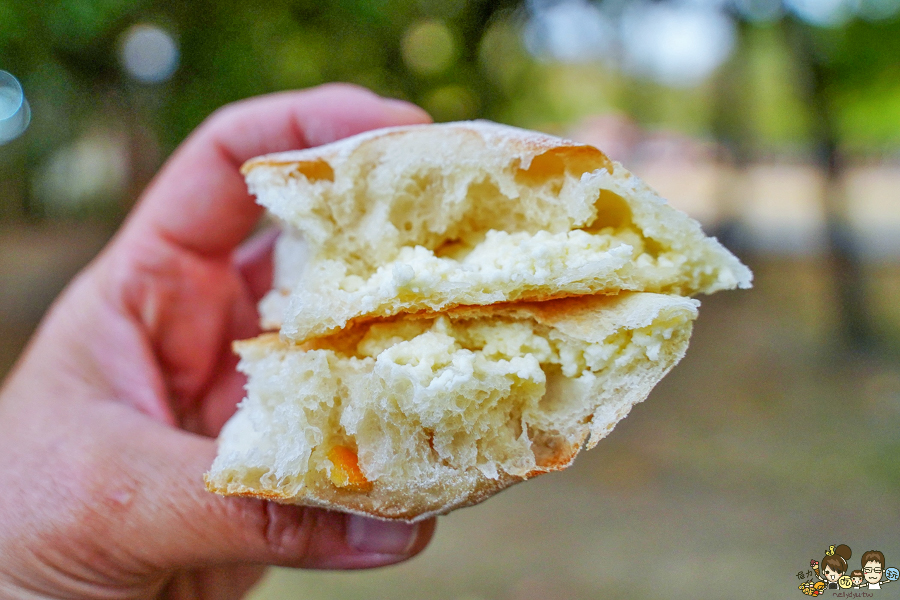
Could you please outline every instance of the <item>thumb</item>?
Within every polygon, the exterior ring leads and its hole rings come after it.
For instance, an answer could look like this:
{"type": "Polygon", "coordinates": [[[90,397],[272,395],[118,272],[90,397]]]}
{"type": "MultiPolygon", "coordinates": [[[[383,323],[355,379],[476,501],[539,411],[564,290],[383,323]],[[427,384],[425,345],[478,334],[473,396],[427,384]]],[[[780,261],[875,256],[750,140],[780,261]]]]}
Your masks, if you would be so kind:
{"type": "Polygon", "coordinates": [[[157,459],[142,461],[153,471],[145,475],[155,482],[144,499],[148,509],[143,519],[146,559],[159,562],[160,568],[180,568],[246,562],[305,568],[346,569],[377,567],[405,560],[423,550],[433,534],[435,523],[434,519],[419,523],[390,522],[314,508],[279,504],[264,500],[218,496],[207,491],[202,478],[215,456],[215,441],[200,436],[166,428],[165,435],[155,443],[157,459]]]}

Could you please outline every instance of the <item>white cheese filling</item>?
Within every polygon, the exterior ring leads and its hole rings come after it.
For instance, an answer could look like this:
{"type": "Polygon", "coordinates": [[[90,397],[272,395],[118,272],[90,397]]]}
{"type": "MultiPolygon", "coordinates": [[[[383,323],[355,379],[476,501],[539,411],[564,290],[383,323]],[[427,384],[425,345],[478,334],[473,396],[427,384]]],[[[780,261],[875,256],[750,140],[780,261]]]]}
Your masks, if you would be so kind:
{"type": "MultiPolygon", "coordinates": [[[[401,248],[393,259],[372,272],[353,273],[346,262],[321,259],[307,263],[282,261],[275,277],[275,289],[262,301],[261,310],[265,328],[283,327],[282,333],[297,340],[344,326],[349,318],[365,315],[393,314],[401,310],[438,310],[458,304],[480,305],[519,299],[545,299],[549,297],[594,293],[598,290],[636,289],[665,292],[683,276],[685,257],[673,252],[648,252],[644,238],[632,229],[623,227],[592,232],[574,230],[557,233],[488,231],[480,242],[470,248],[459,245],[444,255],[421,246],[401,248]],[[309,330],[309,323],[319,323],[319,329],[309,330]]],[[[298,242],[289,236],[282,244],[282,254],[297,254],[298,242]]]]}

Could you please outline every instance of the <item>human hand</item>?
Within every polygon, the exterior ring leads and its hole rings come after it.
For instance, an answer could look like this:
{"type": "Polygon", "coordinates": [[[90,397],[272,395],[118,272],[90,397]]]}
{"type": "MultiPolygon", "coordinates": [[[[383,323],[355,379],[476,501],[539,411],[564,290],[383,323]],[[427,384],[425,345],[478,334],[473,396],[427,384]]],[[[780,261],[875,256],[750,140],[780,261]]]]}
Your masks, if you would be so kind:
{"type": "Polygon", "coordinates": [[[237,598],[259,579],[266,564],[314,568],[366,568],[402,561],[422,550],[433,534],[434,520],[414,525],[383,522],[316,509],[216,496],[205,491],[202,477],[216,455],[214,437],[242,397],[244,378],[236,372],[230,341],[258,334],[255,303],[271,284],[271,234],[238,247],[257,222],[261,210],[248,195],[238,168],[245,159],[264,153],[317,145],[376,127],[425,122],[428,115],[410,104],[386,100],[352,86],[334,85],[247,100],[224,108],[209,118],[177,150],[150,185],[120,231],[93,263],[77,276],[51,308],[0,393],[0,597],[31,598],[237,598]]]}

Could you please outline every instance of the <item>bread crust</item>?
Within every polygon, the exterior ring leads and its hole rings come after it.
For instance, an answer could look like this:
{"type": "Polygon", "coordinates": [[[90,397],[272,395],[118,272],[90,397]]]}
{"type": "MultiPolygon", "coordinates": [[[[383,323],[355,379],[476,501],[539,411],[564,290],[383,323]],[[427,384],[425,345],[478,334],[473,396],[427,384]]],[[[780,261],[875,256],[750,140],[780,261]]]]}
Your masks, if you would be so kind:
{"type": "Polygon", "coordinates": [[[251,190],[287,229],[276,247],[275,288],[260,305],[264,327],[278,331],[233,344],[249,377],[248,396],[220,436],[220,453],[204,481],[211,492],[326,508],[391,520],[417,521],[479,502],[516,483],[570,466],[582,447],[593,448],[684,355],[699,302],[681,296],[751,285],[751,272],[687,216],[671,208],[646,185],[595,147],[485,121],[379,129],[321,147],[257,157],[241,167],[251,190]],[[347,486],[342,474],[349,463],[360,485],[347,486]]]}
{"type": "Polygon", "coordinates": [[[479,474],[472,483],[469,478],[461,477],[456,481],[446,481],[446,488],[456,488],[454,492],[455,500],[436,507],[433,503],[411,500],[418,496],[407,491],[385,490],[375,483],[369,491],[363,492],[342,490],[327,484],[305,489],[302,495],[291,494],[280,490],[267,490],[245,485],[227,485],[206,474],[204,479],[207,490],[220,495],[253,498],[281,503],[315,507],[361,515],[391,521],[416,522],[480,503],[505,489],[539,475],[562,470],[570,466],[579,452],[581,443],[561,451],[550,459],[540,468],[536,468],[523,477],[518,477],[505,473],[496,479],[489,479],[479,474]]]}
{"type": "Polygon", "coordinates": [[[285,168],[296,169],[319,164],[324,161],[330,165],[339,165],[353,154],[364,150],[366,146],[375,140],[393,137],[397,138],[408,132],[425,128],[435,130],[449,130],[469,133],[505,154],[518,158],[522,169],[528,169],[534,157],[552,150],[569,159],[591,161],[612,171],[612,161],[600,150],[592,146],[537,132],[483,120],[474,121],[433,124],[423,124],[385,128],[369,131],[325,145],[306,149],[274,153],[253,158],[242,164],[241,173],[245,176],[260,168],[285,168]]]}
{"type": "MultiPolygon", "coordinates": [[[[669,321],[675,316],[682,320],[669,339],[661,340],[662,348],[657,360],[633,359],[609,372],[599,373],[588,388],[580,388],[578,401],[586,407],[588,418],[581,424],[573,423],[565,434],[555,433],[535,438],[535,467],[519,475],[499,471],[496,477],[489,477],[477,469],[444,469],[438,478],[398,481],[375,479],[365,491],[338,488],[323,477],[307,477],[301,488],[291,487],[248,485],[232,472],[215,466],[206,478],[207,489],[218,494],[250,497],[345,511],[390,520],[416,521],[480,502],[503,489],[541,474],[562,470],[569,467],[582,447],[592,447],[628,413],[633,405],[645,399],[653,387],[682,357],[687,347],[691,320],[696,316],[697,300],[655,294],[633,293],[613,296],[579,297],[539,303],[512,303],[483,307],[461,307],[441,315],[456,323],[472,320],[487,321],[503,319],[538,323],[564,336],[590,343],[599,343],[624,329],[636,330],[669,321]]],[[[234,348],[250,365],[270,357],[352,347],[373,324],[347,329],[335,335],[296,344],[272,332],[253,339],[235,342],[234,348]]],[[[429,316],[419,314],[393,317],[382,322],[423,320],[429,316]]],[[[250,371],[250,378],[263,376],[250,371]]]]}
{"type": "Polygon", "coordinates": [[[574,296],[639,291],[686,295],[750,286],[752,273],[713,238],[705,237],[698,223],[671,207],[633,174],[595,148],[556,137],[483,121],[399,127],[372,131],[325,146],[258,157],[243,166],[251,192],[285,225],[284,244],[292,249],[304,239],[309,251],[307,262],[277,261],[275,289],[260,304],[263,330],[277,330],[297,341],[328,334],[353,324],[401,313],[445,311],[456,306],[539,301],[574,296]],[[444,255],[442,248],[462,243],[463,253],[444,255]]]}

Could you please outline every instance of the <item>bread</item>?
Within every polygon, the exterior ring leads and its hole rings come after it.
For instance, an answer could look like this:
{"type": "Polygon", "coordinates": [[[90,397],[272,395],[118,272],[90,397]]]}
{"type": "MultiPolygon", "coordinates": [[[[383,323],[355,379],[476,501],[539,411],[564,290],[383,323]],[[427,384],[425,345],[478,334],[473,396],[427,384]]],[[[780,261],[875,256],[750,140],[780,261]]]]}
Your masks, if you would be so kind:
{"type": "Polygon", "coordinates": [[[247,397],[219,436],[219,454],[206,477],[207,489],[222,494],[256,497],[341,510],[383,518],[415,521],[478,502],[514,483],[568,466],[584,443],[592,448],[680,360],[686,349],[699,302],[673,295],[625,292],[612,296],[597,296],[452,309],[440,314],[408,314],[355,325],[331,336],[296,345],[274,333],[234,344],[241,357],[239,369],[248,375],[247,397]]]}
{"type": "Polygon", "coordinates": [[[457,305],[488,305],[499,302],[528,301],[628,290],[690,295],[750,285],[752,273],[714,239],[705,236],[696,222],[671,207],[639,179],[592,147],[489,122],[467,122],[377,130],[314,149],[270,155],[251,160],[243,167],[251,192],[282,222],[285,231],[278,243],[274,290],[260,304],[263,325],[295,341],[332,333],[353,322],[417,311],[441,311],[457,305]]]}
{"type": "Polygon", "coordinates": [[[251,192],[281,221],[284,231],[276,246],[274,288],[260,304],[263,327],[279,331],[234,344],[248,381],[246,397],[220,434],[218,455],[205,479],[209,491],[341,510],[387,519],[416,521],[478,502],[515,483],[569,466],[583,446],[592,447],[684,356],[699,303],[684,296],[750,285],[752,273],[689,217],[671,208],[638,179],[593,147],[483,121],[378,130],[315,149],[264,156],[243,166],[251,192]]]}

